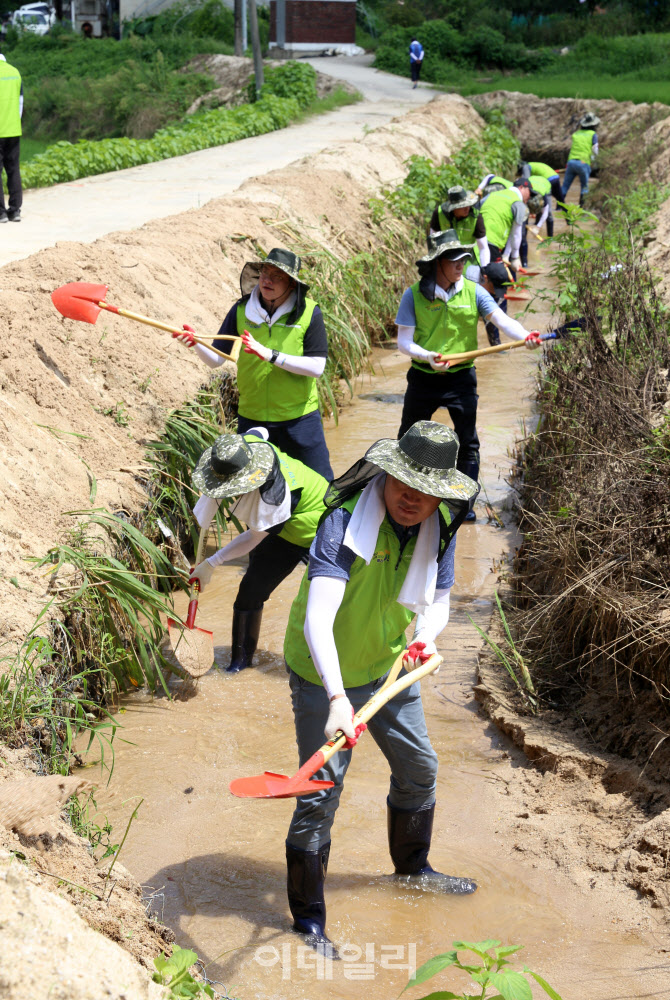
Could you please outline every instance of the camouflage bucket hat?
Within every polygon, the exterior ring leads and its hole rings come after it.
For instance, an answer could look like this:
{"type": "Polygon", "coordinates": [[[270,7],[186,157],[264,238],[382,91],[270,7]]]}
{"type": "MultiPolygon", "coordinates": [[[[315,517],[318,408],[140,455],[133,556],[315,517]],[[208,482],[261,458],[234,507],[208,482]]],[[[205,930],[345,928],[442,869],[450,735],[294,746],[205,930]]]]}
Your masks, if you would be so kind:
{"type": "Polygon", "coordinates": [[[457,260],[466,257],[472,258],[474,244],[465,244],[460,241],[454,228],[445,231],[436,233],[428,238],[429,251],[426,255],[415,262],[421,275],[430,272],[430,265],[436,260],[446,255],[453,260],[457,260]]]}
{"type": "Polygon", "coordinates": [[[365,459],[407,485],[425,494],[445,500],[469,501],[477,495],[479,488],[477,483],[456,469],[459,445],[458,436],[449,428],[434,421],[417,421],[399,440],[385,439],[378,441],[368,449],[365,459]]]}
{"type": "Polygon", "coordinates": [[[447,196],[447,200],[443,206],[446,214],[456,209],[471,207],[477,204],[478,198],[473,192],[468,192],[463,186],[456,186],[448,189],[447,196]]]}
{"type": "Polygon", "coordinates": [[[586,112],[579,121],[580,128],[594,128],[600,125],[600,120],[597,115],[591,112],[586,112]]]}
{"type": "Polygon", "coordinates": [[[307,292],[309,285],[300,279],[299,275],[301,268],[301,257],[288,250],[274,247],[268,254],[264,261],[248,262],[244,265],[240,278],[240,286],[242,295],[250,294],[258,281],[263,265],[270,265],[282,271],[295,281],[302,296],[307,292]]]}
{"type": "Polygon", "coordinates": [[[224,434],[216,439],[213,445],[202,454],[192,475],[192,486],[206,496],[218,499],[234,497],[250,492],[262,486],[268,479],[273,469],[275,453],[269,445],[262,441],[251,443],[245,441],[242,435],[224,434]]]}

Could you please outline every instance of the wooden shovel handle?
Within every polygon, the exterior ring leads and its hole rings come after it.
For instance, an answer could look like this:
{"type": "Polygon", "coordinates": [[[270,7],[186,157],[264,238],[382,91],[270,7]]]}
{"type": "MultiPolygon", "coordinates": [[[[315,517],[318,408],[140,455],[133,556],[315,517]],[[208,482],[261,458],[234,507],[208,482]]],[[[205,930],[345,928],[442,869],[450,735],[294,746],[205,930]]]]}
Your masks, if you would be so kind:
{"type": "MultiPolygon", "coordinates": [[[[181,334],[185,332],[182,328],[178,328],[153,319],[109,304],[103,301],[97,303],[99,307],[106,310],[136,321],[170,333],[181,334]]],[[[195,342],[207,347],[209,350],[227,360],[236,360],[236,356],[227,354],[208,344],[206,340],[195,336],[194,337],[195,342]]],[[[241,343],[241,338],[226,335],[223,339],[241,343]]],[[[237,352],[239,355],[239,347],[237,352]]]]}
{"type": "MultiPolygon", "coordinates": [[[[405,649],[397,659],[384,684],[353,718],[354,730],[358,724],[367,722],[381,708],[397,694],[415,682],[435,671],[442,662],[442,657],[437,654],[432,655],[429,660],[408,672],[400,679],[396,679],[402,665],[402,660],[406,651],[405,649]]],[[[311,776],[338,751],[342,748],[346,740],[346,735],[339,730],[330,741],[322,746],[298,772],[303,778],[311,776]],[[314,758],[320,759],[320,763],[312,770],[310,776],[302,773],[314,758]]]]}
{"type": "MultiPolygon", "coordinates": [[[[525,345],[525,340],[506,342],[506,343],[459,354],[451,355],[440,355],[443,359],[458,363],[478,357],[517,348],[525,345]]],[[[556,333],[552,331],[551,333],[539,335],[542,342],[557,339],[556,333]]]]}

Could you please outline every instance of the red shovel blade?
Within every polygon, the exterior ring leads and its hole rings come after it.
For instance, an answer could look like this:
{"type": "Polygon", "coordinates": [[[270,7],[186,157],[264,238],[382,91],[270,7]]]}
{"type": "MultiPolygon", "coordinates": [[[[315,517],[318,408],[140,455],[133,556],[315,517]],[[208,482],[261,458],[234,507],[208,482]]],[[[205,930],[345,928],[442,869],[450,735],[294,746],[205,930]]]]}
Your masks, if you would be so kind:
{"type": "Polygon", "coordinates": [[[230,791],[238,797],[269,798],[284,798],[310,794],[316,791],[333,787],[334,782],[325,780],[305,780],[267,771],[262,774],[246,778],[234,779],[229,785],[230,791]]]}
{"type": "Polygon", "coordinates": [[[108,290],[107,285],[82,282],[72,282],[55,289],[51,296],[52,301],[57,310],[66,318],[95,324],[100,311],[99,302],[104,301],[108,290]]]}

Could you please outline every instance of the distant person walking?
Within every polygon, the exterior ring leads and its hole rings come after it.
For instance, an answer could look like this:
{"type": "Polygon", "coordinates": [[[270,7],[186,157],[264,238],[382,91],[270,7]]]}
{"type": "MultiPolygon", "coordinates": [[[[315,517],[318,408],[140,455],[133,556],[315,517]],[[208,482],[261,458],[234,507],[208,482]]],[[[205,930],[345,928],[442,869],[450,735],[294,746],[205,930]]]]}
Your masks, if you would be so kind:
{"type": "Polygon", "coordinates": [[[424,51],[422,46],[415,37],[411,41],[409,49],[411,78],[413,82],[413,89],[416,89],[420,76],[422,64],[424,56],[424,51]]]}
{"type": "Polygon", "coordinates": [[[564,202],[575,177],[579,177],[581,187],[579,204],[582,208],[589,189],[589,180],[591,172],[593,159],[598,153],[598,137],[595,129],[600,125],[600,120],[595,114],[588,112],[580,120],[578,130],[572,134],[572,142],[562,188],[562,201],[564,202]]]}
{"type": "Polygon", "coordinates": [[[23,87],[20,73],[16,68],[7,63],[4,55],[0,54],[0,223],[21,222],[22,188],[20,170],[20,154],[21,120],[23,109],[23,87]],[[8,209],[5,208],[4,195],[1,181],[3,168],[6,174],[9,198],[8,209]]]}

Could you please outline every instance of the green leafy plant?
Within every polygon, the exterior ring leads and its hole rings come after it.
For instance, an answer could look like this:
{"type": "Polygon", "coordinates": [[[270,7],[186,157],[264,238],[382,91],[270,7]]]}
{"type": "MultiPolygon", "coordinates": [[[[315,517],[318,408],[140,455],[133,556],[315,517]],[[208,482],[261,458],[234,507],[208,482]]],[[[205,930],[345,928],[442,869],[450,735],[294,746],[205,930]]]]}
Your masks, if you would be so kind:
{"type": "Polygon", "coordinates": [[[153,977],[153,981],[168,988],[171,997],[182,997],[191,998],[203,994],[211,998],[215,996],[212,987],[194,979],[190,972],[191,967],[199,960],[195,952],[175,945],[169,958],[163,953],[153,960],[157,970],[153,977]]]}
{"type": "Polygon", "coordinates": [[[437,990],[419,1000],[472,1000],[473,996],[485,1000],[533,1000],[532,990],[528,977],[534,980],[551,1000],[561,1000],[560,995],[542,977],[525,966],[521,972],[510,969],[509,957],[524,947],[518,945],[502,946],[500,941],[491,939],[480,942],[454,941],[452,951],[431,958],[416,971],[415,978],[411,979],[400,995],[412,987],[422,984],[447,968],[459,969],[470,976],[467,992],[457,993],[447,990],[437,990]],[[459,958],[459,951],[473,952],[481,961],[473,963],[471,959],[464,963],[459,958]],[[474,986],[479,992],[472,992],[474,986]]]}
{"type": "Polygon", "coordinates": [[[531,706],[532,710],[536,712],[537,702],[535,695],[535,688],[526,662],[516,647],[497,590],[494,595],[501,622],[505,633],[505,649],[498,644],[468,615],[469,620],[482,639],[493,651],[499,660],[504,666],[517,688],[531,706]],[[524,691],[515,671],[515,666],[519,668],[523,679],[525,690],[524,691]]]}

